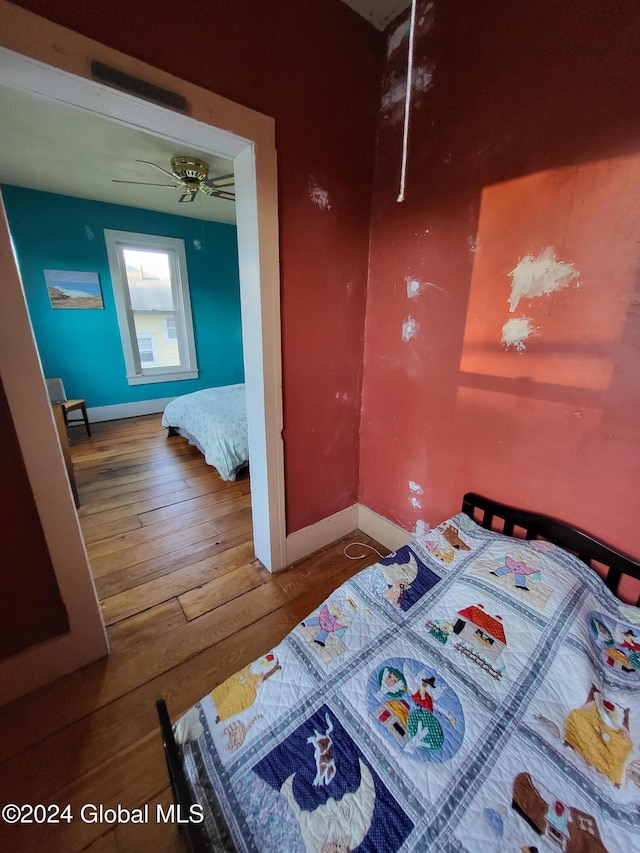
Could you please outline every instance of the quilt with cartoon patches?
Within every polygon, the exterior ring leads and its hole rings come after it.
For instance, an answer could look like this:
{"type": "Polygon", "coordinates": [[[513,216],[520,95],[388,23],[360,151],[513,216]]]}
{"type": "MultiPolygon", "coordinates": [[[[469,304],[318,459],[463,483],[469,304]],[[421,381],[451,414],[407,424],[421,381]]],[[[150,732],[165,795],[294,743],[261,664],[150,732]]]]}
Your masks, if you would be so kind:
{"type": "Polygon", "coordinates": [[[625,853],[640,849],[640,609],[620,603],[587,565],[545,541],[521,541],[485,530],[461,513],[343,584],[274,649],[221,684],[180,719],[174,728],[194,800],[203,806],[212,849],[275,853],[363,851],[565,851],[569,853],[625,853]]]}

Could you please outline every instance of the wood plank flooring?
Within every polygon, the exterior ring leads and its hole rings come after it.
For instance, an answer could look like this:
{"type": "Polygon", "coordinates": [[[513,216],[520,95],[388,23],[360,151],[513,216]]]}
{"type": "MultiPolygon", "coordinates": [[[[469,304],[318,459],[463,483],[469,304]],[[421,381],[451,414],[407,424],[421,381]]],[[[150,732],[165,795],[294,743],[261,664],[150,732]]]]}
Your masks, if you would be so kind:
{"type": "Polygon", "coordinates": [[[109,636],[111,655],[0,710],[0,803],[71,805],[72,821],[51,825],[8,826],[0,820],[0,850],[31,851],[113,853],[166,853],[182,850],[175,828],[150,820],[148,824],[85,822],[79,816],[84,803],[132,809],[150,803],[153,817],[156,803],[169,804],[170,797],[154,702],[163,695],[173,719],[234,672],[274,646],[339,584],[378,558],[373,554],[353,562],[343,555],[344,546],[355,538],[387,552],[360,531],[273,576],[256,560],[253,552],[249,476],[226,484],[181,437],[167,438],[157,415],[92,425],[93,439],[87,440],[81,427],[70,428],[72,454],[81,502],[79,516],[109,636]]]}

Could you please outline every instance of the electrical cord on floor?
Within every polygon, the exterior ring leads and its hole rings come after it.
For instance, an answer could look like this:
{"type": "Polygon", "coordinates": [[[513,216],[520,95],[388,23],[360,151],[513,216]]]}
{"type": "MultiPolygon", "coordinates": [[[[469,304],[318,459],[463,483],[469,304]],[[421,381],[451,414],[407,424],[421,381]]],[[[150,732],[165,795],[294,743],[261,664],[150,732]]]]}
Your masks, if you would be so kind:
{"type": "Polygon", "coordinates": [[[366,554],[352,555],[347,553],[349,548],[357,545],[362,547],[367,548],[376,553],[379,557],[384,559],[385,555],[382,554],[376,549],[372,546],[366,543],[358,542],[352,542],[344,548],[344,555],[349,559],[354,560],[361,559],[369,555],[366,554]]]}

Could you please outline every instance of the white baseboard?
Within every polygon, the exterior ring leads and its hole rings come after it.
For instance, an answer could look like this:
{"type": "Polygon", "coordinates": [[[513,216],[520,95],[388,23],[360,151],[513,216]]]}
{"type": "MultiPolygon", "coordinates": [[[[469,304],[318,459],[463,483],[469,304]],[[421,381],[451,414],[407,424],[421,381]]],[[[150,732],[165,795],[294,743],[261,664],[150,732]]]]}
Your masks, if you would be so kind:
{"type": "Polygon", "coordinates": [[[358,506],[354,505],[336,513],[287,536],[286,541],[286,564],[289,565],[339,539],[356,529],[358,525],[358,506]]]}
{"type": "Polygon", "coordinates": [[[149,400],[130,403],[125,403],[106,406],[88,408],[87,412],[90,423],[108,421],[134,417],[143,415],[159,413],[163,412],[168,403],[175,399],[173,396],[168,398],[149,400]]]}
{"type": "Polygon", "coordinates": [[[362,505],[358,505],[358,528],[393,552],[414,539],[416,535],[407,531],[399,526],[362,505]]]}
{"type": "Polygon", "coordinates": [[[391,551],[395,551],[415,538],[415,534],[410,533],[364,506],[356,504],[289,535],[286,540],[286,565],[290,565],[358,529],[375,539],[391,551]]]}

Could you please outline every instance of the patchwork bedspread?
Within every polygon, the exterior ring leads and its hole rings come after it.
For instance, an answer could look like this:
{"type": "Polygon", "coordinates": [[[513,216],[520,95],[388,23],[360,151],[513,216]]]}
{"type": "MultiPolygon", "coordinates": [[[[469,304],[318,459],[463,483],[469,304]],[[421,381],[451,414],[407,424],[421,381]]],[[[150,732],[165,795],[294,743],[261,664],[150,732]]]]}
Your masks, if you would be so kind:
{"type": "Polygon", "coordinates": [[[178,397],[166,406],[162,419],[162,426],[178,428],[181,434],[202,452],[208,464],[216,468],[223,480],[235,480],[237,469],[249,460],[245,384],[238,384],[206,389],[178,397]]]}
{"type": "Polygon", "coordinates": [[[575,853],[640,850],[640,609],[621,604],[586,565],[547,542],[524,542],[487,531],[461,513],[343,584],[272,651],[228,679],[189,711],[174,727],[194,799],[206,807],[206,827],[214,848],[272,853],[360,851],[563,851],[575,853]]]}

